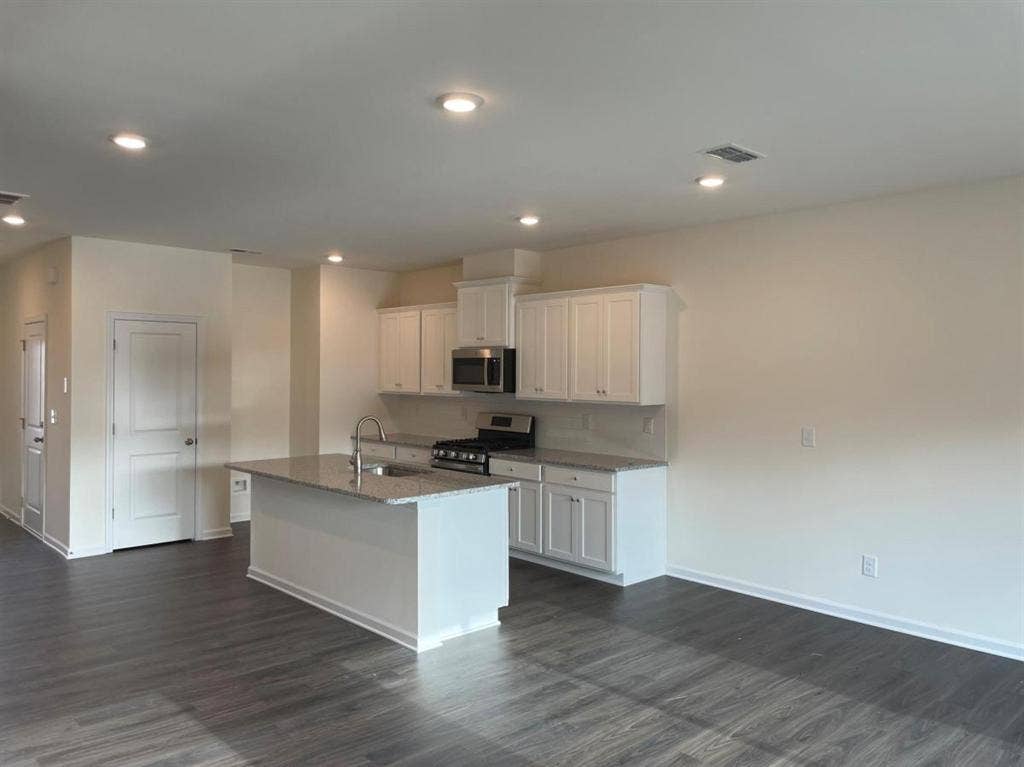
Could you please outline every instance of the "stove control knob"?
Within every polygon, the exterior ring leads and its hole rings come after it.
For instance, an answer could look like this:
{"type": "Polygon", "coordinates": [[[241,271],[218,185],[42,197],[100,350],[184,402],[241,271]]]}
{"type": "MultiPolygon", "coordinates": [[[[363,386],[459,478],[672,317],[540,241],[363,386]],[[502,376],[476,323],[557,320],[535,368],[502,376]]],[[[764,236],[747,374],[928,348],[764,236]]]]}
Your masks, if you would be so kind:
{"type": "Polygon", "coordinates": [[[452,450],[449,450],[445,451],[446,456],[450,458],[453,458],[457,456],[457,452],[452,450]]]}
{"type": "Polygon", "coordinates": [[[467,454],[466,455],[466,459],[470,461],[476,461],[478,457],[475,453],[469,453],[467,454]]]}
{"type": "Polygon", "coordinates": [[[463,460],[468,460],[468,458],[469,454],[465,452],[459,452],[457,455],[458,459],[463,460]]]}

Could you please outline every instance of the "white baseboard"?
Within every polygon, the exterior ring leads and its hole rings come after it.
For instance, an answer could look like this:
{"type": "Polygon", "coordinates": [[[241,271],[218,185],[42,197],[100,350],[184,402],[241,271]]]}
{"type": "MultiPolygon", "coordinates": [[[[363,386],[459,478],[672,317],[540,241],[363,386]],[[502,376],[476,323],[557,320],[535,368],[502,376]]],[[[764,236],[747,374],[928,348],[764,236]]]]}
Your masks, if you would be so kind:
{"type": "Polygon", "coordinates": [[[236,513],[232,512],[230,516],[230,522],[233,523],[239,522],[250,521],[251,517],[251,512],[240,512],[236,513]]]}
{"type": "Polygon", "coordinates": [[[195,537],[195,540],[202,541],[230,537],[234,534],[229,526],[223,528],[219,528],[203,531],[195,537]]]}
{"type": "Polygon", "coordinates": [[[360,611],[288,581],[265,572],[251,565],[247,571],[248,577],[361,627],[395,642],[417,652],[421,652],[440,646],[440,641],[425,643],[419,640],[417,636],[394,625],[378,620],[360,611]]]}
{"type": "Polygon", "coordinates": [[[45,532],[43,536],[43,541],[53,549],[59,553],[65,558],[69,558],[69,551],[67,545],[57,539],[53,536],[45,532]]]}
{"type": "Polygon", "coordinates": [[[12,510],[1,504],[0,505],[0,515],[7,518],[16,525],[21,526],[20,514],[17,514],[12,510]]]}
{"type": "Polygon", "coordinates": [[[68,559],[77,559],[105,555],[113,553],[112,550],[108,549],[104,546],[94,546],[70,550],[67,555],[68,559]]]}
{"type": "Polygon", "coordinates": [[[982,635],[945,628],[888,614],[847,605],[783,590],[673,565],[669,565],[666,572],[669,576],[752,596],[877,627],[1017,660],[1024,660],[1024,644],[1018,644],[982,635]]]}
{"type": "Polygon", "coordinates": [[[621,574],[608,573],[580,566],[527,552],[509,549],[509,556],[514,558],[600,581],[619,586],[625,585],[621,574]]]}

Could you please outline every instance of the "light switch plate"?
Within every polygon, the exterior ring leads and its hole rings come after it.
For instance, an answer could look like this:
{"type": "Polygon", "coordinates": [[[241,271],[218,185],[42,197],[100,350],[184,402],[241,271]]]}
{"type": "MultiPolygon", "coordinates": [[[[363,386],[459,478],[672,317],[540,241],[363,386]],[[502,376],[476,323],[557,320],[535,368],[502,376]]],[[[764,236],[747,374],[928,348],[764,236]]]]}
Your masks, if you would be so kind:
{"type": "Polygon", "coordinates": [[[643,419],[643,425],[642,429],[644,434],[653,435],[655,432],[655,425],[654,418],[646,415],[643,419]]]}
{"type": "Polygon", "coordinates": [[[801,446],[807,448],[814,448],[816,445],[816,434],[815,427],[811,426],[805,426],[801,428],[801,446]]]}

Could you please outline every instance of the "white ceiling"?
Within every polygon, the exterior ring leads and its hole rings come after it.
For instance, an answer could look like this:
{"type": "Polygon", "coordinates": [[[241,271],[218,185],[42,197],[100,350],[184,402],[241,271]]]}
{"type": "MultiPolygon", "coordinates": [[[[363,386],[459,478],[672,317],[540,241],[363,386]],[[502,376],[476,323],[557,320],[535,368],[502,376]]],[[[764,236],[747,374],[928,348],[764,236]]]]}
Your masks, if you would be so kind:
{"type": "Polygon", "coordinates": [[[215,250],[242,247],[265,251],[269,264],[317,263],[330,248],[344,250],[351,265],[396,269],[446,262],[465,254],[512,246],[540,249],[927,186],[1024,172],[1024,68],[1021,2],[434,2],[53,2],[0,0],[0,189],[33,195],[21,208],[31,223],[19,232],[0,224],[0,258],[63,233],[215,250]],[[433,98],[446,90],[472,90],[487,98],[478,114],[457,119],[434,108],[433,98]],[[764,152],[768,158],[741,168],[700,156],[697,150],[729,140],[764,152]],[[105,139],[116,130],[135,130],[151,138],[152,147],[142,156],[126,156],[105,139]],[[693,177],[711,169],[728,173],[728,186],[710,194],[693,186],[693,177]],[[542,225],[526,231],[513,218],[524,210],[540,214],[542,225]]]}

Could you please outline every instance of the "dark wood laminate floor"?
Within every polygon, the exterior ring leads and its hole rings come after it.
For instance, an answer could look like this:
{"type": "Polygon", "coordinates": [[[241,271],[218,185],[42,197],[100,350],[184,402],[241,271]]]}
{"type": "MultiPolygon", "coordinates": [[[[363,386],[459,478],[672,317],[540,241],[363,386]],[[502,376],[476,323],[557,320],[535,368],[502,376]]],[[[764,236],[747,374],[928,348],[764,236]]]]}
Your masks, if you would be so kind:
{"type": "Polygon", "coordinates": [[[717,765],[761,767],[769,765],[1024,765],[1024,665],[672,579],[659,579],[623,590],[532,565],[512,563],[512,605],[502,613],[502,627],[465,637],[421,656],[245,578],[248,555],[248,525],[235,525],[235,539],[157,547],[68,563],[12,524],[0,521],[0,765],[717,765]]]}

